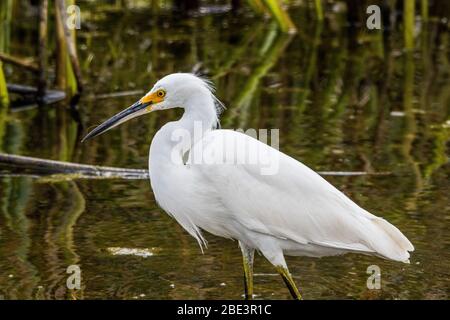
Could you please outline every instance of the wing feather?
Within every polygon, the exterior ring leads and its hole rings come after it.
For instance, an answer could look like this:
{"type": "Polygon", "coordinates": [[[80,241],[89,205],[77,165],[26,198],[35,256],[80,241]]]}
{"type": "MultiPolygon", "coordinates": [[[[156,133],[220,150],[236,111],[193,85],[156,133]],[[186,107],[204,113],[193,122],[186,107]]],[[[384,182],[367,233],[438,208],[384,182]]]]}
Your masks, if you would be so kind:
{"type": "Polygon", "coordinates": [[[210,181],[212,196],[220,198],[224,206],[233,218],[250,230],[283,239],[288,239],[301,244],[309,243],[331,248],[372,253],[394,260],[408,262],[409,254],[414,248],[407,238],[394,226],[385,220],[375,216],[360,207],[315,172],[300,162],[247,135],[229,130],[214,130],[204,138],[200,147],[204,153],[223,161],[220,165],[209,165],[197,166],[203,177],[210,181]],[[249,160],[249,153],[258,151],[258,160],[252,164],[249,160]],[[273,174],[262,174],[269,167],[277,168],[273,174]]]}

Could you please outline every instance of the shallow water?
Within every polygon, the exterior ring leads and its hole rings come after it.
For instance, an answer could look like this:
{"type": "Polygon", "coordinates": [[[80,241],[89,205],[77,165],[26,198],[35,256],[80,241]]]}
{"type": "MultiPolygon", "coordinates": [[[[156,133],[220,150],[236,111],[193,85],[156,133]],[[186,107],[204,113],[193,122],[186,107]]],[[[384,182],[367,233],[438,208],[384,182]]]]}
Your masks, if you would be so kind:
{"type": "MultiPolygon", "coordinates": [[[[343,26],[343,12],[329,12],[324,26],[317,26],[305,7],[295,6],[291,13],[300,32],[294,37],[280,36],[273,25],[244,10],[235,16],[226,9],[179,19],[166,9],[152,18],[144,7],[124,13],[112,7],[90,7],[80,0],[82,10],[91,10],[78,34],[79,55],[88,86],[78,105],[81,125],[65,104],[0,114],[0,150],[4,152],[83,163],[145,169],[151,138],[161,125],[180,116],[179,111],[173,110],[134,120],[87,143],[80,144],[80,138],[87,130],[138,99],[160,77],[171,72],[199,70],[214,80],[218,96],[228,108],[221,119],[224,128],[280,128],[280,149],[316,170],[384,172],[388,174],[357,176],[326,176],[328,180],[363,207],[395,224],[417,247],[408,265],[355,254],[317,259],[297,257],[286,260],[306,299],[448,299],[450,286],[449,181],[448,147],[449,133],[449,30],[438,21],[431,22],[417,37],[417,49],[409,55],[402,50],[402,31],[397,27],[384,34],[343,26]],[[370,264],[381,267],[381,290],[369,290],[366,285],[370,264]],[[139,91],[126,97],[106,97],[107,92],[139,91]]],[[[195,241],[157,206],[147,180],[47,180],[30,177],[2,176],[0,182],[0,297],[34,299],[110,298],[127,299],[240,299],[243,292],[241,257],[237,243],[206,234],[209,247],[202,255],[195,241]],[[82,272],[82,290],[68,291],[66,267],[78,264],[82,272]]],[[[269,263],[258,255],[255,262],[255,292],[260,299],[289,299],[288,291],[269,263]]],[[[36,35],[22,23],[17,22],[12,26],[11,51],[21,55],[32,54],[33,48],[14,34],[29,39],[36,35]]],[[[30,81],[26,76],[5,69],[16,83],[30,81]]]]}

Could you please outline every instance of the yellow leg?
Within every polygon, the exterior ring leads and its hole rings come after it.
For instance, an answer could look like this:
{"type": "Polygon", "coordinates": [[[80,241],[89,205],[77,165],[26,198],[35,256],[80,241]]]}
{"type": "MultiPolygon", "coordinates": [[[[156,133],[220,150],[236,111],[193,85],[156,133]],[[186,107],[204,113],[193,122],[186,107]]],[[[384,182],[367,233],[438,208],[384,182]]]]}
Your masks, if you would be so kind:
{"type": "Polygon", "coordinates": [[[281,266],[276,266],[277,270],[282,277],[291,294],[293,298],[297,300],[301,300],[303,298],[302,297],[288,269],[281,266]]]}
{"type": "Polygon", "coordinates": [[[253,298],[253,265],[254,253],[254,249],[252,249],[243,244],[244,243],[239,242],[241,249],[243,257],[244,280],[245,299],[248,300],[252,300],[253,298]]]}

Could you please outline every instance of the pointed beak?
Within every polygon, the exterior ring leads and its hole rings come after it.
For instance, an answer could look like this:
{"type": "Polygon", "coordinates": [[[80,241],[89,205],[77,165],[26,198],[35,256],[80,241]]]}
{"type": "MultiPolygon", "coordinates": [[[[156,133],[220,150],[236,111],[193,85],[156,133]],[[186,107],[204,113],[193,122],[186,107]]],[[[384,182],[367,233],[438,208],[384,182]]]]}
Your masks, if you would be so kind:
{"type": "Polygon", "coordinates": [[[82,140],[82,142],[99,135],[131,119],[144,114],[152,110],[147,110],[147,106],[151,105],[148,103],[142,103],[139,101],[129,107],[115,115],[98,126],[86,135],[82,140]]]}
{"type": "Polygon", "coordinates": [[[162,101],[162,99],[160,99],[154,94],[148,94],[132,105],[124,110],[120,112],[98,126],[86,135],[82,140],[83,142],[89,139],[97,136],[127,121],[131,119],[150,112],[152,111],[152,105],[162,101]]]}

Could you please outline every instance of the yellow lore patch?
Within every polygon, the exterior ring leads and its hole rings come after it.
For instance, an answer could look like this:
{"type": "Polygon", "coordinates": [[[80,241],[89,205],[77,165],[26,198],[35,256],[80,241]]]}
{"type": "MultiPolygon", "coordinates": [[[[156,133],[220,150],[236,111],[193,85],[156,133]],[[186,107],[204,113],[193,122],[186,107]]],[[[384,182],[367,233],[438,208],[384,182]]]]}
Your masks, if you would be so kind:
{"type": "MultiPolygon", "coordinates": [[[[155,92],[152,93],[145,96],[140,99],[140,103],[146,103],[155,104],[163,101],[165,96],[165,91],[161,89],[160,89],[155,92]]],[[[147,109],[147,110],[151,111],[148,109],[147,109]]]]}

